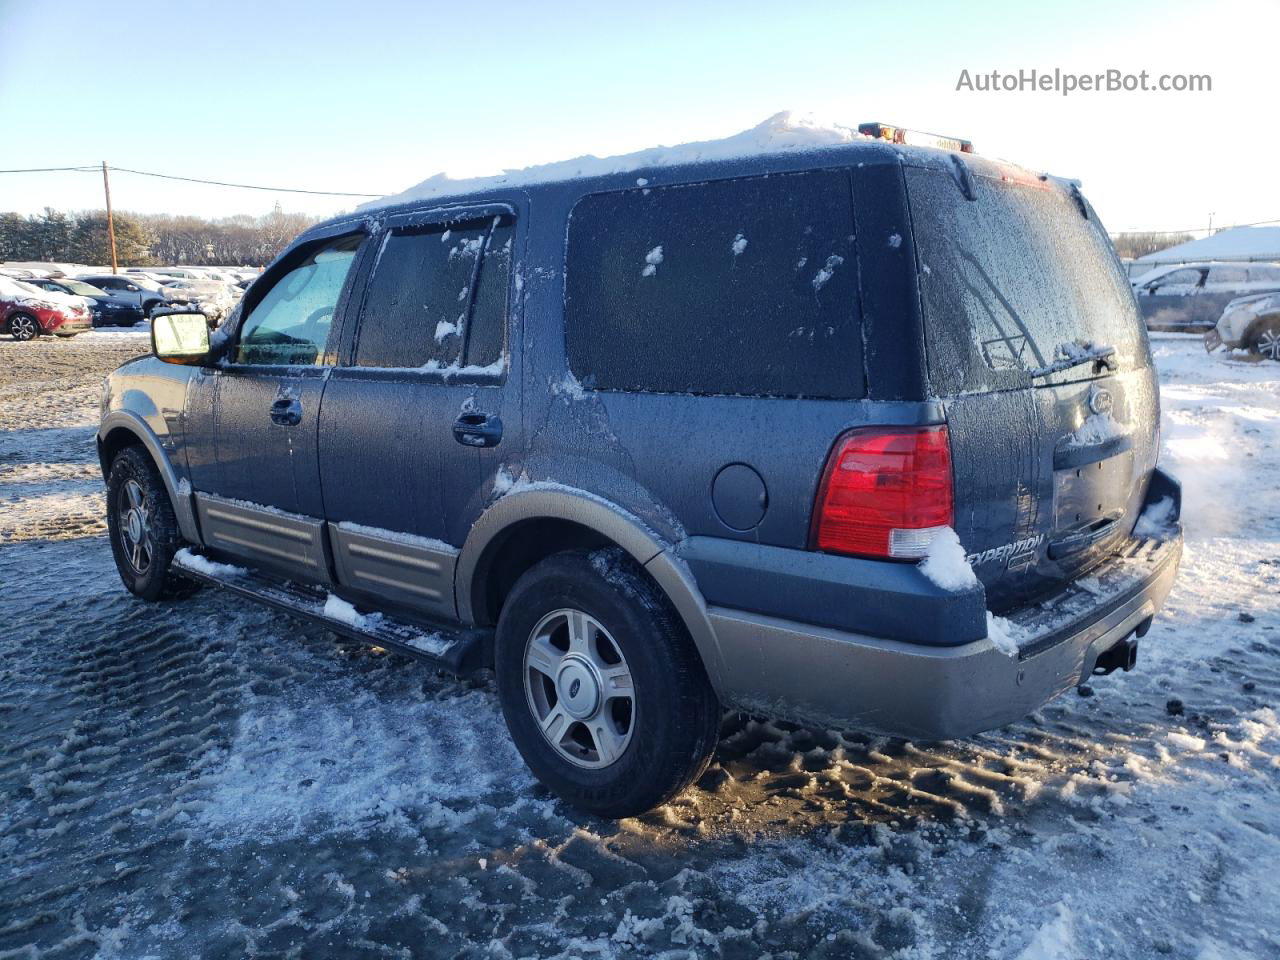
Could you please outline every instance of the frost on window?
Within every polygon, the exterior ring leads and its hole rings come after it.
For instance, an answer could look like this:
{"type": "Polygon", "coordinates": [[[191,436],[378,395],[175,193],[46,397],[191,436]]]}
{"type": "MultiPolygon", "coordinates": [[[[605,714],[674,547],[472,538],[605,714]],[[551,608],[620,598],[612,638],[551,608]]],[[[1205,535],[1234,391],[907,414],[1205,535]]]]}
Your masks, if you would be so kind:
{"type": "Polygon", "coordinates": [[[812,281],[812,285],[815,292],[820,291],[832,277],[836,269],[844,262],[844,257],[834,254],[827,257],[823,267],[817,271],[812,281]]]}
{"type": "Polygon", "coordinates": [[[570,218],[566,270],[566,344],[574,374],[593,389],[697,394],[847,398],[859,396],[865,388],[856,279],[850,258],[853,215],[846,174],[820,171],[665,186],[592,195],[579,200],[570,218]],[[820,296],[814,294],[814,271],[829,261],[828,275],[820,296]]]}
{"type": "Polygon", "coordinates": [[[658,265],[662,263],[663,259],[663,248],[661,244],[648,251],[645,257],[645,266],[641,272],[641,277],[651,277],[656,273],[658,265]]]}
{"type": "Polygon", "coordinates": [[[426,226],[390,232],[371,278],[358,326],[355,364],[362,367],[408,368],[446,370],[489,369],[500,362],[505,339],[507,297],[510,280],[512,221],[506,217],[496,224],[486,220],[452,224],[449,228],[426,226]]]}

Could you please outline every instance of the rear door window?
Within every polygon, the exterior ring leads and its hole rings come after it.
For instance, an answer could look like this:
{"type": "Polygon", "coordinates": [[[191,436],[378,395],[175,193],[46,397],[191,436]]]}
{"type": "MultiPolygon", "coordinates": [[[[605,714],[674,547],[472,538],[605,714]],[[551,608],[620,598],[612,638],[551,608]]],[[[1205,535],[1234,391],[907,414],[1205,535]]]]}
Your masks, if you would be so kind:
{"type": "Polygon", "coordinates": [[[504,348],[514,222],[511,217],[500,216],[458,224],[438,224],[391,230],[385,237],[364,298],[354,364],[360,367],[435,369],[464,369],[480,372],[499,372],[504,348]]]}
{"type": "MultiPolygon", "coordinates": [[[[973,175],[974,200],[967,200],[951,173],[931,168],[907,168],[906,176],[925,315],[930,378],[938,395],[1022,387],[1033,383],[1032,372],[1049,365],[1071,343],[1114,346],[1121,370],[1144,361],[1145,333],[1128,284],[1107,237],[1091,208],[1086,219],[1076,198],[1054,182],[973,175]]],[[[1084,365],[1057,376],[1061,379],[1092,376],[1092,366],[1084,365]]]]}
{"type": "Polygon", "coordinates": [[[577,203],[569,221],[566,290],[566,337],[571,371],[589,388],[620,391],[831,398],[862,397],[865,392],[850,181],[846,171],[826,170],[665,187],[644,188],[587,196],[577,203]]]}

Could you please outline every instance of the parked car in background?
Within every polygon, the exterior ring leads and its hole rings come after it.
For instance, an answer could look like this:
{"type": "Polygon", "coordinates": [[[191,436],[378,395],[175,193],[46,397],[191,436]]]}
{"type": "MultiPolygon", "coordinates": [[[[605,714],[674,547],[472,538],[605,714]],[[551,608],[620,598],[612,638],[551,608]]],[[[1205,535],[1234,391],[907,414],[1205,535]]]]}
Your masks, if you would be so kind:
{"type": "Polygon", "coordinates": [[[1149,331],[1203,332],[1216,324],[1227,304],[1240,297],[1280,291],[1280,266],[1272,264],[1205,262],[1158,268],[1133,280],[1134,293],[1149,331]]]}
{"type": "Polygon", "coordinates": [[[41,335],[72,336],[92,328],[92,317],[88,301],[83,297],[42,290],[25,282],[8,278],[0,278],[0,331],[8,334],[16,341],[30,341],[41,335]]]}
{"type": "Polygon", "coordinates": [[[1221,346],[1231,349],[1243,349],[1253,354],[1280,362],[1280,294],[1259,294],[1240,298],[1229,303],[1215,327],[1205,334],[1206,350],[1211,352],[1221,346]]]}
{"type": "Polygon", "coordinates": [[[83,297],[90,301],[93,327],[113,326],[131,327],[147,317],[136,300],[119,297],[80,279],[61,277],[57,278],[32,278],[24,282],[45,291],[83,297]]]}
{"type": "Polygon", "coordinates": [[[137,305],[144,318],[149,318],[156,307],[164,305],[167,301],[163,293],[161,284],[147,276],[139,274],[86,274],[78,278],[103,290],[120,299],[131,301],[137,305]]]}
{"type": "Polygon", "coordinates": [[[183,306],[198,309],[202,312],[215,324],[229,313],[242,294],[240,289],[231,285],[212,280],[177,279],[164,285],[162,292],[169,307],[183,306]]]}

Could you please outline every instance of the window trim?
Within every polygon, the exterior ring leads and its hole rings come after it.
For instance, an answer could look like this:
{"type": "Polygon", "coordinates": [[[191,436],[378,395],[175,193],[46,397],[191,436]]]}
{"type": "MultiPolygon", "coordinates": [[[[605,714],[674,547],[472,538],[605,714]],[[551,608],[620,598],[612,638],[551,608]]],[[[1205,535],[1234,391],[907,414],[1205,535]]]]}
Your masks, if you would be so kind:
{"type": "MultiPolygon", "coordinates": [[[[353,294],[349,303],[351,330],[338,351],[332,369],[348,379],[385,380],[411,380],[446,385],[461,384],[500,385],[506,382],[512,367],[513,320],[518,305],[514,292],[521,219],[519,212],[513,204],[503,200],[432,207],[388,216],[370,236],[368,246],[372,262],[361,277],[358,296],[353,294]],[[396,232],[429,231],[434,228],[451,229],[453,225],[498,217],[511,217],[514,243],[507,283],[502,335],[501,369],[491,373],[431,370],[420,367],[362,367],[355,364],[367,299],[376,273],[377,261],[389,238],[396,232]]],[[[495,228],[491,223],[482,254],[475,268],[480,270],[495,228]]],[[[474,309],[477,286],[473,275],[468,313],[474,309]]],[[[465,357],[470,323],[458,356],[465,357]]]]}
{"type": "Polygon", "coordinates": [[[335,366],[342,337],[342,329],[363,260],[370,247],[371,234],[366,224],[355,226],[345,224],[323,234],[302,241],[287,249],[245,292],[236,308],[238,316],[219,367],[232,371],[300,369],[299,364],[258,364],[240,363],[235,360],[246,319],[272,289],[317,249],[349,237],[361,237],[335,306],[330,331],[324,349],[313,363],[303,369],[327,369],[335,366]]]}

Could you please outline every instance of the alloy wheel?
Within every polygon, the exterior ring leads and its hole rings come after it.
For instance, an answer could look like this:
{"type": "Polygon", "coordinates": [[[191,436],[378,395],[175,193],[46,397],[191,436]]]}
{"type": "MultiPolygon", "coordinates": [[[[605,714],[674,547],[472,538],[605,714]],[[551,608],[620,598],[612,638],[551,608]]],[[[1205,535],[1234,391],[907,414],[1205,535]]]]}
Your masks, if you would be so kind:
{"type": "Polygon", "coordinates": [[[1270,359],[1280,361],[1280,329],[1273,328],[1262,331],[1257,340],[1257,349],[1260,354],[1270,359]]]}
{"type": "Polygon", "coordinates": [[[523,659],[525,689],[528,706],[544,738],[561,757],[583,768],[609,767],[621,757],[631,740],[637,718],[632,674],[622,651],[607,629],[598,620],[579,610],[566,608],[553,611],[542,618],[530,633],[523,659]]]}
{"type": "Polygon", "coordinates": [[[34,339],[39,331],[33,318],[25,315],[19,315],[10,319],[9,330],[14,339],[21,341],[28,341],[34,339]]]}
{"type": "Polygon", "coordinates": [[[119,532],[127,561],[136,575],[143,576],[150,567],[155,551],[151,528],[151,506],[140,483],[130,478],[119,489],[117,508],[119,519],[119,532]]]}

